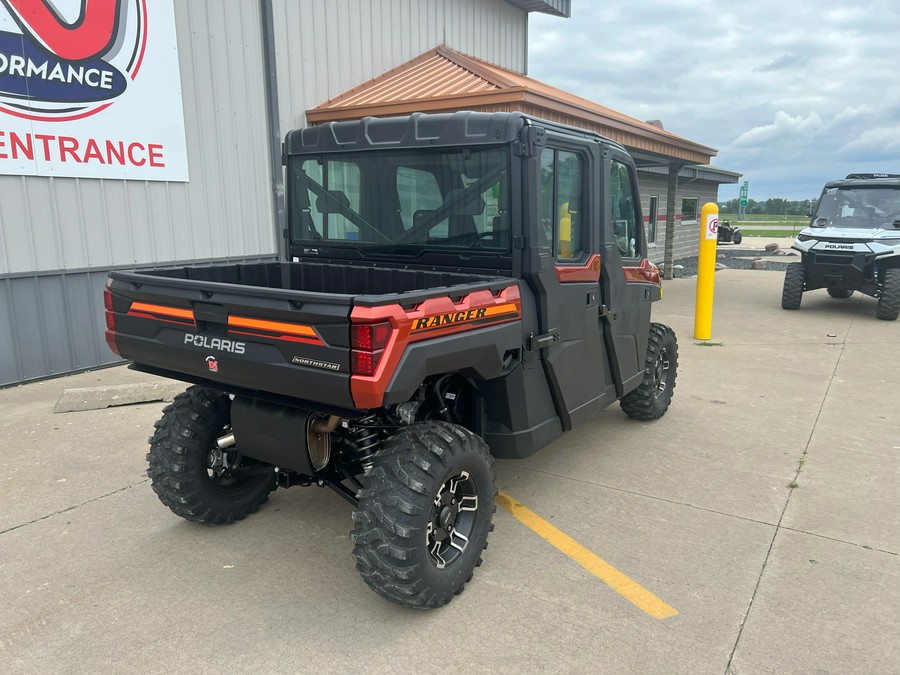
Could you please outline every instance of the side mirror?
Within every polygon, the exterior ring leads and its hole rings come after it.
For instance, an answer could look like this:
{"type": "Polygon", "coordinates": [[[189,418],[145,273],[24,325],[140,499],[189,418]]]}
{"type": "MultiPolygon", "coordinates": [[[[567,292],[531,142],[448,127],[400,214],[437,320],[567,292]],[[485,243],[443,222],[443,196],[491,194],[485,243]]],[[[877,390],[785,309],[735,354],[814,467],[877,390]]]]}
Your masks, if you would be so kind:
{"type": "Polygon", "coordinates": [[[892,223],[893,228],[898,229],[900,229],[900,219],[896,220],[895,219],[892,223]]]}
{"type": "Polygon", "coordinates": [[[813,217],[813,204],[811,200],[806,200],[805,205],[805,216],[809,218],[813,217]]]}

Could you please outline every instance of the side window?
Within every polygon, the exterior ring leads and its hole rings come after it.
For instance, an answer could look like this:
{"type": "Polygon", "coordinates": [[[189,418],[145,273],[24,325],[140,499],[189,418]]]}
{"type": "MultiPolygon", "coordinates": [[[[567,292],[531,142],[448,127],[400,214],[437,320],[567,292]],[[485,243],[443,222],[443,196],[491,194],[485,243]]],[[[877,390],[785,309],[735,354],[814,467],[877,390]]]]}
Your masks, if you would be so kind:
{"type": "Polygon", "coordinates": [[[634,181],[627,165],[613,159],[611,165],[610,185],[611,219],[615,239],[620,255],[626,258],[636,257],[641,249],[641,229],[636,212],[636,193],[634,181]]]}
{"type": "Polygon", "coordinates": [[[584,161],[581,155],[571,152],[546,148],[542,152],[540,160],[541,185],[540,204],[540,211],[541,222],[548,242],[552,248],[554,258],[569,259],[578,257],[582,250],[583,224],[585,220],[583,191],[584,177],[584,161]]]}

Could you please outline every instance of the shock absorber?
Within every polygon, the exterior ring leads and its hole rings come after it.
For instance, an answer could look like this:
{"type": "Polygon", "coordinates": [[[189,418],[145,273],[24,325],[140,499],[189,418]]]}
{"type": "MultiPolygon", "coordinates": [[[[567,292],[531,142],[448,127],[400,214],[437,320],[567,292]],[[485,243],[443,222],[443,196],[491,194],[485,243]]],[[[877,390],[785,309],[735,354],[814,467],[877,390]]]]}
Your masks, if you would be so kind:
{"type": "Polygon", "coordinates": [[[381,440],[377,429],[373,428],[367,425],[378,423],[374,414],[358,421],[352,432],[355,443],[357,447],[357,457],[364,469],[368,469],[372,465],[375,454],[381,446],[381,440]]]}

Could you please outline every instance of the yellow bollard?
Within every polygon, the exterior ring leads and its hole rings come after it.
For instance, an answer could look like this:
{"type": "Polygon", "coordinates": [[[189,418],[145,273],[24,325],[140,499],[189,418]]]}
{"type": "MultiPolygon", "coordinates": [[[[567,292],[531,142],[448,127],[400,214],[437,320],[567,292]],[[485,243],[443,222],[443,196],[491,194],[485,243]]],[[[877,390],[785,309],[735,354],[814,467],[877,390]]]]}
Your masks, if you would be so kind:
{"type": "Polygon", "coordinates": [[[717,242],[718,218],[718,206],[714,203],[707,203],[702,207],[701,214],[695,314],[694,338],[698,340],[710,340],[711,334],[717,242]]]}

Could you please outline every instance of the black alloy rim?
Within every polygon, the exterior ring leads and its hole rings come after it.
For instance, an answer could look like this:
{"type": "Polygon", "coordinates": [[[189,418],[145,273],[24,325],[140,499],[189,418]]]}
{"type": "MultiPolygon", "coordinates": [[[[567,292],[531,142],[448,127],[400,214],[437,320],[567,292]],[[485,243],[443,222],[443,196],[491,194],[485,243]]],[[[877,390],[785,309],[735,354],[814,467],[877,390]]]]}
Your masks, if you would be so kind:
{"type": "Polygon", "coordinates": [[[452,565],[462,556],[468,545],[474,530],[478,500],[477,487],[474,480],[466,470],[443,482],[435,497],[426,529],[426,544],[431,561],[440,570],[452,565]]]}

